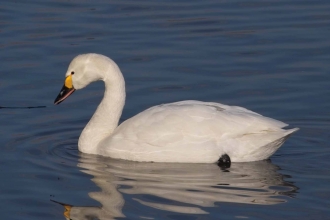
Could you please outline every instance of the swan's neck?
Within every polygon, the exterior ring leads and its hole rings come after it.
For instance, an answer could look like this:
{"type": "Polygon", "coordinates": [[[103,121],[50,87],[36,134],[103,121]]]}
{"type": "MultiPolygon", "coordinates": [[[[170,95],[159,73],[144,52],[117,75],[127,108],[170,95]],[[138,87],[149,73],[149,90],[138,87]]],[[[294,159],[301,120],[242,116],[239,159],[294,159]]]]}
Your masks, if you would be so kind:
{"type": "Polygon", "coordinates": [[[123,76],[118,68],[110,68],[112,72],[101,79],[105,82],[105,91],[104,96],[102,100],[94,114],[82,132],[78,142],[79,150],[82,152],[92,154],[96,154],[98,150],[98,144],[106,137],[112,134],[118,125],[119,119],[120,119],[125,102],[125,84],[123,76]]]}

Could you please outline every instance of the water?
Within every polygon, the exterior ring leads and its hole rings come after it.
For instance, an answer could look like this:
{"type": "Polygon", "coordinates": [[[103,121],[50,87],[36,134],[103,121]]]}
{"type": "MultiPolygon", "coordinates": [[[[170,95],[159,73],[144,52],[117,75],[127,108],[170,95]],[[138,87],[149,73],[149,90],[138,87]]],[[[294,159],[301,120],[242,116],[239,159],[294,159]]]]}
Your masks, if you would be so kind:
{"type": "Polygon", "coordinates": [[[0,186],[1,219],[65,219],[63,206],[50,200],[72,205],[70,219],[103,219],[118,218],[139,219],[227,219],[238,218],[261,219],[330,219],[329,202],[330,164],[329,160],[330,96],[329,90],[330,30],[330,1],[211,1],[100,1],[35,0],[31,1],[3,1],[0,7],[0,75],[1,107],[46,106],[42,108],[1,108],[0,169],[2,178],[0,186]],[[302,129],[295,134],[271,157],[271,161],[235,164],[229,169],[221,169],[213,164],[149,164],[120,161],[78,153],[77,141],[82,129],[91,116],[101,99],[104,87],[101,82],[90,85],[84,90],[75,92],[68,100],[56,107],[52,104],[62,85],[67,65],[75,55],[87,52],[100,53],[109,56],[117,62],[125,76],[127,89],[127,101],[122,117],[122,121],[153,105],[187,99],[221,102],[225,104],[242,106],[267,116],[281,120],[302,129]]]}

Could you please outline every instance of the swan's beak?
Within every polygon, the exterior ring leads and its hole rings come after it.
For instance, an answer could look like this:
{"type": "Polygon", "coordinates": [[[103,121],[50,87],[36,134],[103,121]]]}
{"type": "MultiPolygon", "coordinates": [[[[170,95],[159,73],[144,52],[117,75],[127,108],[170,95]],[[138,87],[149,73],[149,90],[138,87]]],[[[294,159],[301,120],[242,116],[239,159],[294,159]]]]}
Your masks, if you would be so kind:
{"type": "Polygon", "coordinates": [[[65,210],[64,211],[63,215],[64,215],[66,219],[71,219],[70,216],[71,209],[73,206],[71,205],[56,201],[51,199],[52,202],[57,203],[63,206],[65,210]]]}
{"type": "Polygon", "coordinates": [[[63,101],[72,94],[75,90],[72,84],[72,76],[70,75],[66,77],[64,85],[61,90],[59,94],[56,98],[54,102],[55,106],[56,105],[62,102],[63,101]]]}

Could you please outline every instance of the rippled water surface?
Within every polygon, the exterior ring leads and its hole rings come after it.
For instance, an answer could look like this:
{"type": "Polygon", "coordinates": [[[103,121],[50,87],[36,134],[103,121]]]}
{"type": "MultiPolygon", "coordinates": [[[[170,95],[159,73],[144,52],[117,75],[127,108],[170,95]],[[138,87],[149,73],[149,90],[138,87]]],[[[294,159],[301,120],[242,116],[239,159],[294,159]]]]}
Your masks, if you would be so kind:
{"type": "Polygon", "coordinates": [[[109,219],[114,218],[143,219],[231,219],[235,218],[264,219],[330,219],[330,170],[330,135],[330,1],[283,1],[100,1],[57,0],[7,1],[0,3],[0,43],[1,139],[0,171],[2,176],[0,187],[1,219],[109,219]],[[53,102],[63,83],[65,71],[71,59],[78,54],[87,52],[100,53],[109,56],[118,63],[126,79],[127,99],[122,121],[153,105],[187,99],[220,102],[225,104],[243,106],[266,116],[278,119],[300,129],[267,161],[233,164],[229,169],[222,169],[214,164],[174,164],[129,162],[78,153],[77,141],[81,131],[93,113],[103,94],[104,87],[101,82],[95,83],[75,93],[61,105],[54,107],[53,102]],[[23,108],[39,106],[43,108],[23,108]]]}

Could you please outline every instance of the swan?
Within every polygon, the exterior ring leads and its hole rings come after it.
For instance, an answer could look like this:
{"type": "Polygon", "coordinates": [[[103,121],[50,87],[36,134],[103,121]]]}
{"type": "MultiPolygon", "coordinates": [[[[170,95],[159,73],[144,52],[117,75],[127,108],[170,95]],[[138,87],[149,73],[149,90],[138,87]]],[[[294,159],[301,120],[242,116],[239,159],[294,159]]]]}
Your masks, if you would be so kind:
{"type": "Polygon", "coordinates": [[[203,163],[214,163],[223,161],[224,163],[257,161],[269,158],[297,128],[286,130],[282,128],[288,125],[277,120],[266,117],[241,107],[224,105],[219,103],[188,100],[154,106],[138,114],[118,125],[125,102],[125,83],[122,73],[114,61],[103,55],[90,53],[76,56],[71,62],[65,75],[64,85],[53,103],[57,106],[75,91],[83,88],[94,81],[103,80],[105,84],[105,91],[104,96],[93,116],[83,130],[79,138],[78,147],[81,152],[89,154],[95,154],[113,158],[143,162],[203,163]]]}

